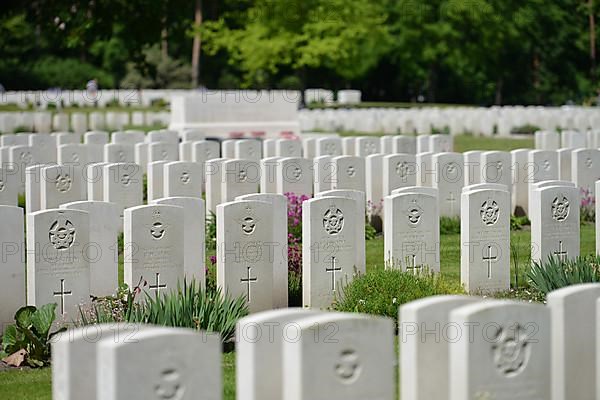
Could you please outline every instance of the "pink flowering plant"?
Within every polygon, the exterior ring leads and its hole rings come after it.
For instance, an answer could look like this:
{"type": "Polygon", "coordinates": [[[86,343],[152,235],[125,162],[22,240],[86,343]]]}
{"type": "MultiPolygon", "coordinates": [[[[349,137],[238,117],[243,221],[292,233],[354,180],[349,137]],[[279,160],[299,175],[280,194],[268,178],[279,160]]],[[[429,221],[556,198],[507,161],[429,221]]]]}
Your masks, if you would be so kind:
{"type": "Polygon", "coordinates": [[[296,306],[301,305],[301,292],[302,248],[302,203],[311,198],[303,194],[299,196],[293,193],[285,193],[288,200],[288,239],[287,237],[288,248],[289,302],[290,306],[296,306]]]}
{"type": "Polygon", "coordinates": [[[583,222],[591,223],[595,222],[595,199],[594,195],[592,191],[587,189],[581,188],[581,195],[580,216],[580,220],[583,224],[583,222]]]}

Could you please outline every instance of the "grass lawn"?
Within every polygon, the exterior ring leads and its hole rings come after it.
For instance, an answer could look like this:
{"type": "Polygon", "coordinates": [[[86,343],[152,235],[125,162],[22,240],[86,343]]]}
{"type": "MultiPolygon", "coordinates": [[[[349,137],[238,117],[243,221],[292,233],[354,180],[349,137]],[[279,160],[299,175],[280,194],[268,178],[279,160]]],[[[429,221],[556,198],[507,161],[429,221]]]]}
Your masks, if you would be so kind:
{"type": "MultiPolygon", "coordinates": [[[[39,370],[13,370],[0,372],[0,399],[21,400],[51,400],[51,371],[49,367],[39,370]]],[[[441,268],[443,274],[452,279],[459,280],[460,266],[460,235],[455,234],[441,236],[441,246],[440,250],[442,263],[441,268]]],[[[511,233],[511,244],[518,250],[512,254],[518,254],[518,263],[521,267],[519,273],[520,286],[524,284],[525,267],[529,257],[529,251],[530,235],[529,231],[524,230],[511,233]]],[[[225,353],[223,357],[224,400],[235,400],[235,353],[225,353]]],[[[367,242],[367,269],[383,267],[383,239],[379,237],[367,242]]],[[[595,240],[594,225],[587,224],[581,226],[581,254],[592,254],[595,250],[595,240]]],[[[514,261],[511,275],[514,286],[514,261]]]]}

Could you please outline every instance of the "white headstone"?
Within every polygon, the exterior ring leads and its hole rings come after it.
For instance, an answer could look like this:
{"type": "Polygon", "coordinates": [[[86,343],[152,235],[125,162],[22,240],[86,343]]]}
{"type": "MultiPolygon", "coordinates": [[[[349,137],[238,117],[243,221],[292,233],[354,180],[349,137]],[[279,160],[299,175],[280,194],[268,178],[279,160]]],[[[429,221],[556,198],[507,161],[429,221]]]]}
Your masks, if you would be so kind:
{"type": "Polygon", "coordinates": [[[298,335],[298,340],[284,340],[284,369],[283,373],[285,393],[283,400],[312,400],[317,399],[340,400],[391,399],[395,398],[394,356],[394,330],[393,321],[385,318],[354,314],[326,313],[310,318],[302,319],[295,323],[298,335]],[[328,335],[335,331],[335,340],[330,340],[328,335]],[[313,336],[314,330],[318,330],[323,335],[313,336]]]}
{"type": "Polygon", "coordinates": [[[223,183],[222,178],[222,164],[228,159],[224,158],[218,158],[216,159],[207,160],[204,165],[205,166],[206,188],[206,195],[205,195],[207,211],[207,218],[212,218],[211,214],[216,215],[216,206],[222,202],[222,198],[221,196],[223,183]]]}
{"type": "Polygon", "coordinates": [[[275,156],[284,157],[302,157],[302,144],[300,140],[294,139],[276,139],[275,146],[275,156]]]}
{"type": "Polygon", "coordinates": [[[236,141],[234,146],[235,150],[235,158],[256,161],[258,162],[262,157],[262,150],[260,141],[252,139],[245,139],[236,141]]]}
{"type": "Polygon", "coordinates": [[[356,231],[357,218],[362,218],[361,214],[356,216],[356,201],[349,198],[337,197],[326,197],[309,200],[303,203],[302,227],[303,247],[302,255],[303,259],[302,275],[303,285],[303,307],[324,308],[330,307],[342,285],[353,280],[354,276],[358,270],[356,244],[356,231]]]}
{"type": "Polygon", "coordinates": [[[217,286],[234,298],[245,296],[250,312],[258,312],[272,309],[274,304],[273,282],[274,276],[274,261],[265,245],[274,241],[274,224],[272,220],[273,216],[271,212],[272,204],[260,201],[245,200],[224,203],[217,206],[217,286]]]}
{"type": "MultiPolygon", "coordinates": [[[[18,206],[18,186],[17,176],[15,173],[15,171],[8,168],[0,168],[0,205],[7,206],[18,206]]],[[[7,164],[6,167],[10,167],[7,164]]]]}
{"type": "Polygon", "coordinates": [[[292,193],[298,196],[304,195],[310,197],[313,195],[313,185],[312,164],[310,160],[303,158],[295,158],[291,157],[278,160],[276,168],[276,192],[280,194],[292,193]]]}
{"type": "Polygon", "coordinates": [[[88,213],[90,226],[89,239],[89,245],[87,249],[87,255],[90,265],[90,294],[100,297],[109,296],[114,296],[119,286],[118,277],[118,236],[121,229],[120,209],[116,204],[99,201],[79,201],[60,205],[60,209],[80,210],[88,213]]]}
{"type": "Polygon", "coordinates": [[[148,163],[156,161],[178,161],[178,143],[156,142],[149,142],[147,150],[148,152],[148,163]]]}
{"type": "Polygon", "coordinates": [[[0,272],[0,303],[3,305],[0,308],[0,334],[4,332],[5,327],[14,323],[15,312],[26,304],[25,267],[24,224],[24,214],[22,208],[14,206],[0,205],[0,219],[2,223],[0,226],[0,246],[2,246],[2,258],[0,272]]]}
{"type": "Polygon", "coordinates": [[[450,400],[477,399],[550,399],[551,364],[550,313],[545,306],[519,302],[497,301],[486,301],[454,309],[450,314],[449,323],[460,328],[460,333],[454,341],[450,342],[450,366],[449,370],[450,400]]]}
{"type": "Polygon", "coordinates": [[[464,182],[463,165],[463,158],[461,154],[455,153],[439,153],[432,156],[432,164],[435,174],[432,184],[433,187],[438,189],[439,193],[439,208],[440,216],[455,217],[461,215],[461,193],[464,182]]]}
{"type": "Polygon", "coordinates": [[[168,197],[159,199],[153,201],[152,204],[177,206],[183,208],[184,212],[184,246],[185,250],[184,259],[184,273],[189,282],[192,278],[203,288],[205,287],[206,276],[205,269],[205,211],[206,209],[204,200],[200,198],[190,197],[168,197]]]}
{"type": "Polygon", "coordinates": [[[143,180],[141,171],[139,165],[130,163],[114,163],[103,166],[103,189],[104,201],[118,204],[121,208],[121,213],[123,209],[140,205],[143,201],[143,180]]]}
{"type": "Polygon", "coordinates": [[[257,193],[260,180],[260,170],[259,163],[255,161],[235,159],[223,162],[221,169],[221,202],[227,202],[232,201],[238,196],[248,194],[257,193]]]}
{"type": "Polygon", "coordinates": [[[571,167],[572,180],[577,186],[583,196],[588,196],[595,199],[595,183],[600,177],[600,150],[596,149],[577,149],[572,152],[571,167]]]}
{"type": "Polygon", "coordinates": [[[393,268],[417,274],[424,272],[440,272],[440,244],[439,219],[437,197],[425,194],[411,193],[405,193],[386,197],[384,201],[385,216],[384,221],[384,257],[386,268],[393,268]]]}
{"type": "Polygon", "coordinates": [[[460,307],[480,301],[480,297],[464,296],[442,295],[429,297],[411,302],[400,307],[399,315],[400,381],[401,399],[406,400],[448,400],[450,395],[449,367],[450,369],[449,349],[450,343],[458,327],[449,324],[449,315],[451,311],[460,307]]]}
{"type": "Polygon", "coordinates": [[[336,157],[343,155],[342,145],[342,141],[340,138],[332,137],[323,138],[315,139],[315,157],[324,156],[336,157]]]}
{"type": "Polygon", "coordinates": [[[463,153],[464,165],[465,186],[481,183],[482,182],[481,177],[482,166],[481,159],[481,154],[484,152],[475,150],[473,151],[468,151],[463,153]]]}
{"type": "Polygon", "coordinates": [[[332,189],[353,190],[365,191],[366,187],[365,180],[365,161],[363,157],[347,156],[341,156],[331,158],[333,173],[332,189]]]}
{"type": "Polygon", "coordinates": [[[316,312],[299,308],[286,309],[262,312],[240,319],[236,325],[236,374],[237,400],[279,400],[283,399],[287,391],[284,386],[283,365],[283,349],[284,341],[296,334],[296,323],[303,318],[309,317],[318,314],[316,312]]]}
{"type": "Polygon", "coordinates": [[[550,255],[562,261],[579,256],[580,248],[580,226],[579,189],[569,186],[547,186],[532,189],[531,196],[531,257],[533,261],[545,263],[550,255]]]}
{"type": "Polygon", "coordinates": [[[121,144],[111,143],[104,146],[104,162],[115,163],[135,163],[134,146],[130,144],[121,144]]]}
{"type": "Polygon", "coordinates": [[[287,249],[288,245],[287,239],[288,235],[287,204],[287,198],[279,194],[250,194],[237,197],[236,200],[251,200],[265,202],[271,204],[271,212],[274,225],[273,231],[274,237],[272,254],[273,258],[273,306],[276,308],[284,308],[288,306],[288,253],[287,249]]]}
{"type": "Polygon", "coordinates": [[[489,189],[482,189],[462,193],[461,234],[461,282],[468,292],[481,292],[490,293],[508,290],[510,286],[510,197],[508,191],[489,189]]]}
{"type": "Polygon", "coordinates": [[[403,187],[415,186],[417,179],[417,169],[415,156],[410,154],[391,154],[383,157],[383,166],[382,170],[383,174],[383,185],[382,190],[383,196],[389,195],[396,189],[403,187]]]}
{"type": "Polygon", "coordinates": [[[551,328],[552,336],[552,399],[560,400],[594,398],[596,394],[597,369],[596,365],[597,351],[597,302],[600,297],[600,284],[595,283],[591,284],[581,284],[567,287],[551,292],[547,296],[547,304],[552,316],[552,324],[551,328]]]}
{"type": "Polygon", "coordinates": [[[89,238],[90,226],[88,213],[77,210],[60,210],[55,209],[35,212],[27,215],[27,303],[31,305],[40,306],[51,303],[57,303],[56,315],[68,321],[75,320],[79,317],[79,305],[89,301],[90,291],[90,267],[87,251],[90,244],[89,238]]]}
{"type": "Polygon", "coordinates": [[[160,328],[144,329],[137,333],[134,340],[123,342],[109,338],[98,343],[97,357],[98,385],[98,398],[104,400],[147,399],[166,399],[189,400],[197,399],[222,400],[221,343],[218,335],[196,332],[190,329],[170,328],[160,328]],[[145,368],[138,368],[141,360],[145,368]],[[161,360],[155,363],[151,360],[161,360]]]}
{"type": "Polygon", "coordinates": [[[82,168],[65,165],[55,165],[42,168],[41,171],[40,194],[40,209],[42,210],[58,208],[62,204],[86,199],[86,190],[83,180],[82,168]]]}
{"type": "Polygon", "coordinates": [[[104,201],[104,190],[103,171],[103,167],[111,163],[100,162],[98,163],[93,163],[88,165],[86,170],[83,171],[84,175],[84,184],[87,184],[87,199],[91,201],[104,201]]]}
{"type": "Polygon", "coordinates": [[[193,197],[202,198],[203,174],[203,165],[194,162],[178,161],[167,163],[163,165],[163,189],[164,197],[193,197]]]}
{"type": "Polygon", "coordinates": [[[184,208],[168,205],[148,205],[128,208],[124,212],[124,281],[131,288],[138,287],[153,298],[176,290],[178,284],[183,285],[184,275],[184,254],[185,250],[184,233],[184,208]]]}

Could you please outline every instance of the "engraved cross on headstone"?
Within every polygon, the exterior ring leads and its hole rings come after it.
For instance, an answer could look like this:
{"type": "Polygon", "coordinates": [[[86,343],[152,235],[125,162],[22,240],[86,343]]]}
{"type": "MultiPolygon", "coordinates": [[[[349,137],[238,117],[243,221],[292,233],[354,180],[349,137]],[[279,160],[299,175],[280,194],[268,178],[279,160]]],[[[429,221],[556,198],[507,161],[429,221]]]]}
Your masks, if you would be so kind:
{"type": "Polygon", "coordinates": [[[337,260],[335,256],[331,256],[331,266],[329,269],[327,266],[325,272],[330,273],[331,271],[331,290],[335,292],[336,290],[336,273],[337,271],[341,271],[343,269],[340,267],[336,267],[336,262],[337,260]]]}
{"type": "Polygon", "coordinates": [[[496,256],[492,256],[491,254],[491,250],[492,246],[488,244],[487,249],[487,254],[483,256],[483,260],[487,262],[488,274],[488,279],[492,279],[492,263],[496,262],[499,258],[496,256]]]}
{"type": "Polygon", "coordinates": [[[247,288],[247,297],[248,303],[251,303],[251,285],[253,282],[257,282],[257,277],[251,277],[251,271],[252,267],[248,265],[247,270],[247,277],[245,278],[241,278],[240,280],[241,284],[246,284],[247,288]]]}
{"type": "Polygon", "coordinates": [[[72,295],[72,291],[66,291],[65,288],[65,281],[64,279],[60,279],[60,291],[56,292],[57,291],[53,292],[53,297],[60,297],[60,311],[63,316],[65,313],[65,296],[70,296],[72,295]]]}
{"type": "Polygon", "coordinates": [[[156,273],[155,276],[155,283],[154,285],[150,285],[149,288],[151,290],[155,290],[157,295],[161,294],[160,293],[160,290],[163,289],[167,288],[167,285],[165,284],[160,285],[160,273],[156,273]]]}
{"type": "Polygon", "coordinates": [[[451,214],[454,214],[454,205],[456,201],[456,197],[454,195],[452,191],[451,193],[450,191],[449,196],[446,200],[446,201],[450,202],[450,210],[451,214]]]}
{"type": "Polygon", "coordinates": [[[564,262],[565,262],[567,257],[568,257],[568,252],[567,250],[563,248],[563,242],[561,241],[559,241],[559,247],[557,251],[553,251],[555,252],[553,254],[558,257],[559,261],[564,262]]]}
{"type": "Polygon", "coordinates": [[[414,275],[416,275],[422,271],[420,270],[424,267],[421,265],[417,265],[416,262],[416,255],[414,254],[410,255],[406,258],[410,257],[411,263],[411,265],[406,267],[406,270],[409,271],[409,270],[413,272],[414,275]]]}

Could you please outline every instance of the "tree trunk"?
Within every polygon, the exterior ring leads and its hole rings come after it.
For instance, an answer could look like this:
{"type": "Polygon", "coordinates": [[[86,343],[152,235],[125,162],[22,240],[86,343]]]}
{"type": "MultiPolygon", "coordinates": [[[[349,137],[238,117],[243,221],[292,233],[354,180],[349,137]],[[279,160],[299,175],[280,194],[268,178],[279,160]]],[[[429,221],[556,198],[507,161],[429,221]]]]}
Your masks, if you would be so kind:
{"type": "Polygon", "coordinates": [[[495,105],[502,105],[502,100],[503,82],[503,78],[501,77],[499,77],[496,84],[495,99],[495,105]]]}
{"type": "MultiPolygon", "coordinates": [[[[199,31],[197,31],[193,38],[192,61],[192,87],[196,89],[199,85],[200,67],[201,39],[201,35],[199,31]]],[[[199,29],[203,21],[202,8],[202,0],[195,0],[195,15],[194,20],[196,29],[199,29]]]]}
{"type": "Polygon", "coordinates": [[[437,65],[433,63],[430,67],[428,75],[428,82],[427,89],[428,97],[426,101],[430,103],[434,103],[436,100],[437,73],[437,65]]]}
{"type": "Polygon", "coordinates": [[[591,79],[595,84],[596,78],[595,74],[596,66],[596,38],[595,25],[594,0],[588,0],[589,14],[589,24],[590,46],[590,73],[591,79]]]}
{"type": "Polygon", "coordinates": [[[162,19],[161,41],[161,55],[164,60],[168,57],[168,35],[167,20],[166,11],[162,19]]]}

